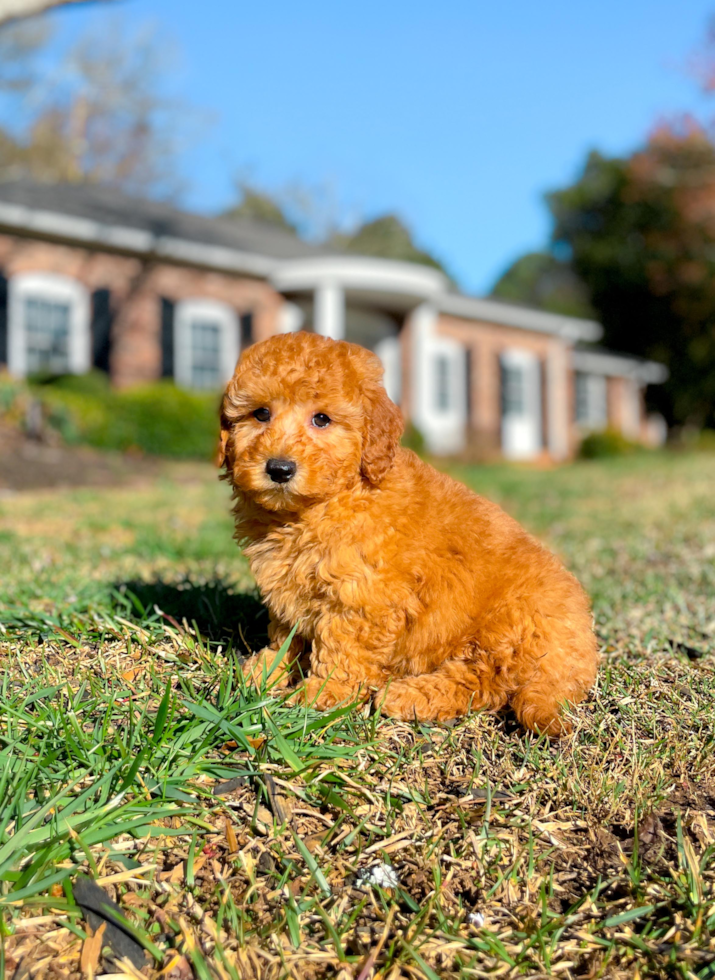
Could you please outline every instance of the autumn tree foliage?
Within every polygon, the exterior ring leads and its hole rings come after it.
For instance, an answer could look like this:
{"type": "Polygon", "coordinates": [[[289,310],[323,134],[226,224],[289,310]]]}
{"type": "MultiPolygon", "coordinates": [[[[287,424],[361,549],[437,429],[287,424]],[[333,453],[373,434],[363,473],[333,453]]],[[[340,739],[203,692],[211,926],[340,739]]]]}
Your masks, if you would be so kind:
{"type": "MultiPolygon", "coordinates": [[[[626,158],[609,158],[592,151],[575,183],[546,196],[553,220],[553,231],[548,249],[522,257],[497,281],[493,293],[506,299],[519,300],[557,311],[588,315],[589,308],[604,326],[604,344],[614,349],[664,362],[671,372],[667,384],[653,387],[648,394],[650,405],[662,411],[670,425],[715,426],[715,123],[684,116],[658,124],[643,145],[626,158]]],[[[715,94],[715,20],[703,46],[690,61],[689,69],[704,93],[715,94]]]]}
{"type": "Polygon", "coordinates": [[[86,182],[112,186],[142,196],[174,197],[182,190],[181,152],[202,122],[194,109],[166,92],[171,58],[170,44],[151,28],[141,27],[128,33],[116,18],[103,22],[79,39],[59,60],[53,61],[51,25],[45,18],[0,27],[0,181],[26,177],[45,182],[86,182]]]}
{"type": "Polygon", "coordinates": [[[592,152],[577,183],[549,196],[548,201],[554,220],[553,243],[569,250],[572,268],[587,287],[590,301],[604,327],[604,343],[613,348],[664,362],[671,369],[668,384],[649,393],[652,401],[672,424],[715,425],[715,147],[707,129],[687,120],[677,124],[663,125],[654,132],[645,147],[624,160],[606,158],[592,152]]]}

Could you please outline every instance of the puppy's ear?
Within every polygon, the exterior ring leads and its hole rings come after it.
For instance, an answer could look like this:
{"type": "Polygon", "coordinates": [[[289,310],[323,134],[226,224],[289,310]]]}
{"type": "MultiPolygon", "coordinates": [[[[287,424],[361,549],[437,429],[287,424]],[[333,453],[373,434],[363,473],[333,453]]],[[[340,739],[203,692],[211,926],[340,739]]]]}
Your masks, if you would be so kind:
{"type": "Polygon", "coordinates": [[[226,429],[222,429],[219,438],[216,454],[216,465],[219,469],[223,466],[226,460],[226,446],[230,430],[226,429]]]}
{"type": "Polygon", "coordinates": [[[404,427],[401,411],[388,397],[383,385],[375,385],[365,395],[366,413],[366,426],[363,438],[363,446],[361,464],[361,472],[372,485],[378,485],[392,465],[404,427]]]}
{"type": "Polygon", "coordinates": [[[228,395],[224,394],[220,410],[220,432],[216,455],[216,465],[220,468],[226,463],[228,452],[227,446],[231,428],[231,423],[227,416],[225,410],[228,395]]]}

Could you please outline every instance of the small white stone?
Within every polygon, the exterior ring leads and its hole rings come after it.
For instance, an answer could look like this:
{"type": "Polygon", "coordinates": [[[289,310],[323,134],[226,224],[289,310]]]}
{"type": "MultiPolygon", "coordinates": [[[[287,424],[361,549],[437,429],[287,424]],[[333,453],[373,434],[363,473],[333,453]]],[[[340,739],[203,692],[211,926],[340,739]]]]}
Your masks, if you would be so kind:
{"type": "Polygon", "coordinates": [[[469,912],[467,915],[467,922],[472,926],[476,928],[481,928],[485,922],[485,918],[483,914],[479,912],[469,912]]]}
{"type": "Polygon", "coordinates": [[[360,869],[357,873],[355,882],[359,885],[369,885],[392,889],[399,887],[399,876],[393,867],[383,862],[379,862],[367,868],[360,869]]]}

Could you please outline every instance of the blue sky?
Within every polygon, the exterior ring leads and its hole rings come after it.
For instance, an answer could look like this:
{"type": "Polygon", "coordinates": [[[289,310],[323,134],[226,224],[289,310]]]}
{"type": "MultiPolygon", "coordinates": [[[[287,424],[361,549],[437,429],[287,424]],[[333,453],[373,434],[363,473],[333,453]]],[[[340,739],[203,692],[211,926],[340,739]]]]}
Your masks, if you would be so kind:
{"type": "MultiPolygon", "coordinates": [[[[256,182],[275,187],[294,181],[332,186],[344,213],[368,217],[394,209],[412,225],[419,243],[440,256],[466,291],[485,292],[503,269],[523,251],[539,247],[548,236],[549,224],[541,194],[571,181],[591,147],[610,153],[626,152],[641,141],[657,118],[686,109],[704,114],[709,108],[682,67],[703,37],[714,6],[702,0],[514,0],[510,2],[367,0],[352,4],[323,0],[276,0],[259,4],[239,0],[126,0],[118,7],[129,26],[150,21],[179,47],[180,61],[166,85],[214,114],[214,123],[185,155],[184,166],[191,185],[185,204],[200,211],[215,211],[230,202],[233,172],[248,171],[256,182]]],[[[93,23],[111,23],[113,5],[61,10],[55,14],[61,44],[93,23]]]]}

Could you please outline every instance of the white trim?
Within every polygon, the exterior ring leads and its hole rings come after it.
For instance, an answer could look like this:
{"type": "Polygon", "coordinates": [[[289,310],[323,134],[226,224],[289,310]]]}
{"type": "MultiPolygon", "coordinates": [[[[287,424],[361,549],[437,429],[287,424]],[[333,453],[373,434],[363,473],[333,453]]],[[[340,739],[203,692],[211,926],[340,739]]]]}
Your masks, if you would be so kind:
{"type": "Polygon", "coordinates": [[[555,334],[567,340],[598,341],[602,335],[604,329],[597,322],[555,314],[491,300],[464,296],[457,294],[445,294],[437,298],[438,307],[441,312],[459,317],[513,327],[541,333],[555,334]]]}
{"type": "Polygon", "coordinates": [[[306,259],[284,261],[278,264],[271,277],[272,284],[280,291],[312,291],[325,283],[335,283],[343,288],[405,295],[417,299],[428,299],[446,288],[447,281],[444,275],[436,270],[416,264],[361,256],[324,256],[306,259]]]}
{"type": "Polygon", "coordinates": [[[186,300],[176,304],[174,322],[174,371],[176,383],[183,387],[192,388],[191,338],[190,328],[194,319],[202,319],[213,321],[220,327],[220,367],[222,384],[226,384],[233,374],[240,351],[238,318],[235,311],[227,305],[213,300],[199,298],[186,300]]]}
{"type": "Polygon", "coordinates": [[[24,306],[27,299],[33,296],[51,302],[66,303],[70,306],[68,349],[68,372],[77,374],[87,372],[91,366],[91,350],[89,298],[86,288],[77,280],[51,273],[34,272],[17,274],[8,281],[8,370],[13,376],[24,377],[27,373],[27,357],[24,316],[24,306]]]}
{"type": "Polygon", "coordinates": [[[572,365],[575,370],[590,374],[599,374],[617,377],[630,378],[642,384],[657,384],[665,382],[669,376],[669,372],[666,366],[657,362],[641,360],[607,352],[583,350],[573,350],[572,359],[572,365]]]}
{"type": "Polygon", "coordinates": [[[246,272],[262,277],[268,276],[275,267],[275,261],[258,255],[226,247],[216,246],[168,236],[159,236],[154,239],[152,253],[188,263],[214,269],[235,272],[246,272]]]}

